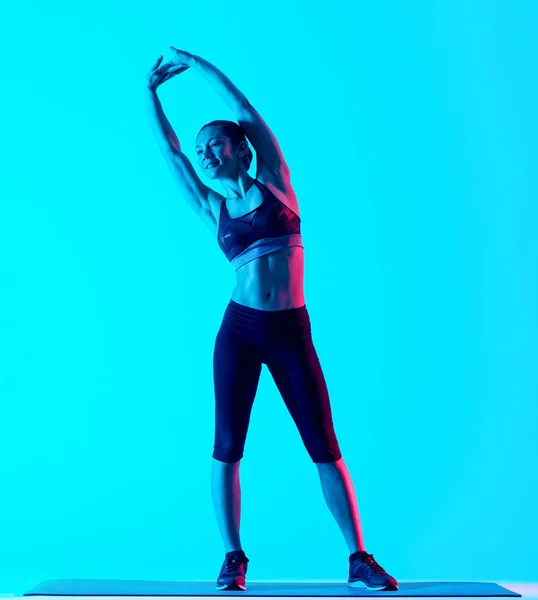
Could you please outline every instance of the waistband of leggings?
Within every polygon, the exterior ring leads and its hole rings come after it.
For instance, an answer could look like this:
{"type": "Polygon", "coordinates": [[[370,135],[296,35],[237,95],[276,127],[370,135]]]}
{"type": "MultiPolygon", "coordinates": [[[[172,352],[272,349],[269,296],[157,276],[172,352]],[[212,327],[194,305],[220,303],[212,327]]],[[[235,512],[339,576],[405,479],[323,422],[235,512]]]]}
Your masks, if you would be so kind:
{"type": "Polygon", "coordinates": [[[261,310],[237,303],[231,298],[226,310],[227,312],[259,319],[285,319],[286,317],[302,315],[308,315],[306,304],[300,307],[275,311],[261,310]]]}

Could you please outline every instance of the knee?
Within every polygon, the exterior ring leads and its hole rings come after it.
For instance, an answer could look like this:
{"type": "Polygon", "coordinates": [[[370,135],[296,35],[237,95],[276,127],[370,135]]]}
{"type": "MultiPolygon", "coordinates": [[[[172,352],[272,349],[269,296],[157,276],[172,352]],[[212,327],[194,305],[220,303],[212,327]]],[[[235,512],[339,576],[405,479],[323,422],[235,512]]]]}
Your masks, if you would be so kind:
{"type": "Polygon", "coordinates": [[[343,457],[340,451],[330,451],[321,453],[319,452],[315,453],[309,453],[313,463],[334,463],[339,461],[343,457]]]}
{"type": "Polygon", "coordinates": [[[215,446],[212,457],[216,460],[226,463],[233,463],[237,462],[243,458],[243,448],[237,448],[227,447],[229,448],[219,447],[215,446]]]}
{"type": "Polygon", "coordinates": [[[335,436],[329,436],[329,439],[322,437],[318,438],[307,445],[306,448],[313,463],[330,463],[339,461],[342,457],[342,454],[335,436]]]}

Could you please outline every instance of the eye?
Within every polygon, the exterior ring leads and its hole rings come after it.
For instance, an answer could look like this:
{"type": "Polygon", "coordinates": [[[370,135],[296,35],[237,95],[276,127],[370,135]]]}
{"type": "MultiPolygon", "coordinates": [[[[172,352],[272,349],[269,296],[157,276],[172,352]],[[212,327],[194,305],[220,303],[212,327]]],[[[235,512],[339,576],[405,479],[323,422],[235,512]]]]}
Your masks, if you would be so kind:
{"type": "MultiPolygon", "coordinates": [[[[213,147],[217,145],[220,145],[220,142],[215,142],[210,144],[210,147],[213,147]]],[[[200,155],[201,154],[201,150],[198,150],[197,153],[197,155],[200,155]]]]}

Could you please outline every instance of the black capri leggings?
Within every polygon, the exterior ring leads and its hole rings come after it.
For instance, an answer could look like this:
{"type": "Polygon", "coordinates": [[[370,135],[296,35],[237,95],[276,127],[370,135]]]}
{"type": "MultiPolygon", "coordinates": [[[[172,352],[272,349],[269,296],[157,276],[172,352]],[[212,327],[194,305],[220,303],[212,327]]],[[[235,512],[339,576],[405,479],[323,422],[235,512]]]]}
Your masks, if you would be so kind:
{"type": "Polygon", "coordinates": [[[231,300],[225,311],[222,323],[216,338],[213,361],[215,398],[215,440],[213,457],[221,462],[232,463],[242,459],[253,404],[263,364],[266,364],[298,429],[305,447],[313,462],[318,463],[335,462],[342,457],[334,430],[328,390],[316,351],[313,345],[309,315],[306,307],[277,311],[266,311],[244,306],[231,300]]]}

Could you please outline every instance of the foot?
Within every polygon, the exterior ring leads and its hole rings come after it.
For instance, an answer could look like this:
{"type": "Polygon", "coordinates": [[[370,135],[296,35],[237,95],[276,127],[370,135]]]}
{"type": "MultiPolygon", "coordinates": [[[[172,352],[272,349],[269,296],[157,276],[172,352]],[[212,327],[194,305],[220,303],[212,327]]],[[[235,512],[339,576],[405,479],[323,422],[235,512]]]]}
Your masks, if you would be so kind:
{"type": "Polygon", "coordinates": [[[348,584],[350,587],[361,588],[365,588],[369,590],[382,590],[393,591],[398,590],[398,583],[392,576],[388,575],[384,569],[376,562],[372,554],[362,551],[357,551],[348,558],[350,562],[348,584]]]}
{"type": "Polygon", "coordinates": [[[246,575],[249,560],[246,556],[243,550],[238,550],[227,553],[217,580],[217,590],[227,590],[246,591],[246,575]]]}

